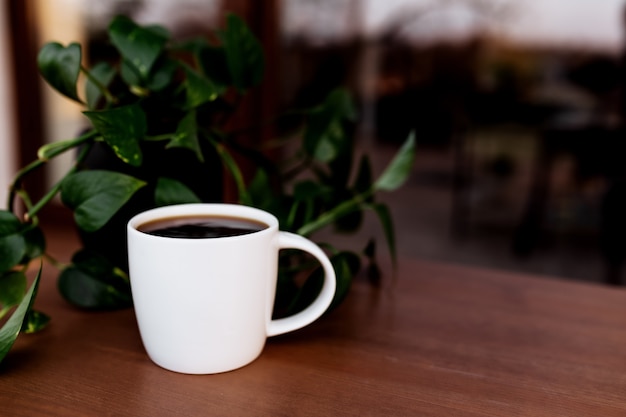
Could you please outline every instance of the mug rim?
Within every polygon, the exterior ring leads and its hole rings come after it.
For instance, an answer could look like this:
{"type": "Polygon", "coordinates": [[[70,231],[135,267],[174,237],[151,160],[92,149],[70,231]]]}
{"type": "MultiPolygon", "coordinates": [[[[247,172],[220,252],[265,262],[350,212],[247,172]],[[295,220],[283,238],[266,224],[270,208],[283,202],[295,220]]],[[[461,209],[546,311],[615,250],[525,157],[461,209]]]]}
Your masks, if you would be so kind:
{"type": "Polygon", "coordinates": [[[278,230],[278,220],[273,214],[258,208],[241,204],[223,203],[185,203],[165,206],[149,209],[136,214],[127,222],[127,228],[129,232],[141,234],[141,236],[158,239],[162,239],[192,241],[222,240],[223,239],[240,239],[266,233],[270,233],[274,230],[278,230]],[[187,239],[178,237],[170,237],[153,235],[139,230],[138,227],[142,224],[162,218],[177,216],[186,216],[189,215],[223,215],[259,221],[267,225],[269,227],[253,232],[242,235],[187,239]]]}

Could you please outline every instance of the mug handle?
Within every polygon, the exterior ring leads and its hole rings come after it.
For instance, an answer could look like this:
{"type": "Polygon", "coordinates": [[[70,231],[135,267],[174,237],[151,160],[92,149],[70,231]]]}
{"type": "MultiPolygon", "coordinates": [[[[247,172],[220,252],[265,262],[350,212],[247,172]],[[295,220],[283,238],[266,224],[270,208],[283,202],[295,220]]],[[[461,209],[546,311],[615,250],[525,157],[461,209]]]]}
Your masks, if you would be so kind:
{"type": "Polygon", "coordinates": [[[267,336],[273,336],[285,333],[299,329],[308,325],[320,317],[327,309],[330,305],[334,296],[336,289],[336,276],[332,265],[329,259],[326,255],[316,244],[301,236],[287,232],[279,231],[278,242],[279,249],[298,249],[309,253],[315,257],[321,264],[324,270],[324,279],[321,291],[317,298],[307,307],[303,310],[291,316],[279,319],[272,320],[268,323],[267,336]]]}

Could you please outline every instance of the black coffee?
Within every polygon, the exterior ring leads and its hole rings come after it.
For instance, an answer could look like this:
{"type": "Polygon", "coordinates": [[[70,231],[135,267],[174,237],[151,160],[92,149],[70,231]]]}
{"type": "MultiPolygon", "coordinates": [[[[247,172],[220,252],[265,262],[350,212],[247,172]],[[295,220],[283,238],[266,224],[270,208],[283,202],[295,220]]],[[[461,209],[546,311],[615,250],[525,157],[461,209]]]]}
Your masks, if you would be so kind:
{"type": "Polygon", "coordinates": [[[136,228],[140,231],[152,235],[164,237],[194,239],[227,237],[243,235],[253,233],[268,228],[268,225],[258,221],[242,218],[226,216],[193,215],[191,216],[181,216],[164,218],[147,222],[136,228]]]}

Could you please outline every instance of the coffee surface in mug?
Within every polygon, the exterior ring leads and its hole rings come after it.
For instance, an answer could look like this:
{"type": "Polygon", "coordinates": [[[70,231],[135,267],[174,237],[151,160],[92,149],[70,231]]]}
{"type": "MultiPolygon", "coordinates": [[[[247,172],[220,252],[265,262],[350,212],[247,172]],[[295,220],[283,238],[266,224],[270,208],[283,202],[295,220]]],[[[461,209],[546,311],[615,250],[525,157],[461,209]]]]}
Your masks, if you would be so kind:
{"type": "Polygon", "coordinates": [[[203,215],[189,215],[187,216],[180,216],[163,218],[150,221],[140,225],[136,228],[142,232],[152,235],[163,237],[191,239],[215,238],[238,236],[253,233],[270,227],[262,222],[251,219],[227,216],[203,215]]]}

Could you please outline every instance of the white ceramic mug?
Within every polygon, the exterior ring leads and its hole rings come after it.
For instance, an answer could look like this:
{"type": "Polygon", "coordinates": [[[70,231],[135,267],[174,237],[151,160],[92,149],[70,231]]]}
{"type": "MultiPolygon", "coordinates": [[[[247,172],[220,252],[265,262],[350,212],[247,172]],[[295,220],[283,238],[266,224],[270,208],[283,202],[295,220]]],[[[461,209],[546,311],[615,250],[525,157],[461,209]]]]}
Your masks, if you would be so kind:
{"type": "Polygon", "coordinates": [[[151,360],[163,368],[182,373],[205,374],[229,371],[250,363],[260,355],[267,337],[289,332],[304,327],[319,318],[330,305],[336,289],[335,273],[329,259],[319,247],[306,238],[279,230],[277,218],[262,210],[241,205],[219,204],[185,204],[162,207],[143,212],[133,217],[127,226],[130,279],[135,312],[143,344],[151,360]],[[321,294],[305,310],[286,318],[271,320],[276,288],[279,250],[287,248],[299,249],[309,253],[319,260],[325,273],[321,294]],[[194,239],[155,236],[138,230],[141,225],[159,219],[192,215],[227,216],[253,220],[268,225],[265,229],[241,236],[194,239]]]}

